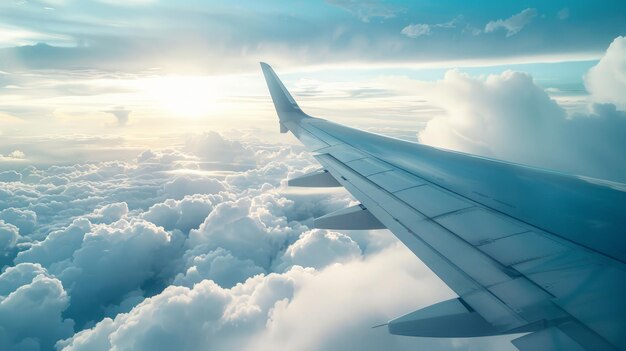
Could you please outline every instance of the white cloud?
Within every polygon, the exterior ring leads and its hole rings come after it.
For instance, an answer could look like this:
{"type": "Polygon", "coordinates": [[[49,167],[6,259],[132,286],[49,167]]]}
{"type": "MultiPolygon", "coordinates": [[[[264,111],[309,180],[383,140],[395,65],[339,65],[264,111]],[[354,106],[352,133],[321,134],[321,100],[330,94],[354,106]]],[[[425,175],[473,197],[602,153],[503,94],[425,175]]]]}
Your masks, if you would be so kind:
{"type": "Polygon", "coordinates": [[[585,76],[585,85],[590,94],[593,101],[604,103],[613,103],[622,110],[626,110],[626,37],[620,36],[614,39],[597,65],[591,68],[585,76]]]}
{"type": "Polygon", "coordinates": [[[514,349],[506,341],[466,340],[401,338],[389,335],[384,329],[372,330],[371,326],[417,308],[454,296],[442,283],[429,274],[414,256],[405,248],[395,246],[390,249],[361,261],[357,260],[318,271],[296,267],[282,274],[258,275],[230,289],[224,289],[208,280],[201,281],[192,287],[169,287],[159,294],[144,301],[127,313],[117,315],[114,319],[105,319],[92,328],[78,333],[74,337],[57,344],[60,349],[67,351],[120,349],[151,350],[214,350],[237,349],[276,350],[305,349],[309,350],[344,349],[378,350],[382,347],[390,351],[412,349],[419,346],[431,349],[514,349]]]}
{"type": "Polygon", "coordinates": [[[213,178],[203,177],[181,176],[183,177],[178,177],[168,182],[163,186],[164,194],[169,197],[176,199],[181,199],[188,195],[201,194],[214,194],[226,190],[226,186],[220,181],[213,178]]]}
{"type": "Polygon", "coordinates": [[[4,350],[33,349],[50,349],[58,339],[70,336],[73,332],[73,320],[62,318],[62,312],[69,306],[69,298],[60,281],[50,276],[44,268],[36,264],[25,263],[9,268],[0,275],[0,347],[4,350]]]}
{"type": "Polygon", "coordinates": [[[423,143],[435,146],[571,173],[624,182],[626,178],[626,168],[621,151],[626,148],[626,142],[622,136],[626,133],[626,115],[610,105],[591,105],[589,114],[569,116],[543,89],[535,84],[531,76],[523,73],[507,71],[499,75],[490,75],[486,79],[474,78],[457,71],[448,71],[443,80],[435,83],[426,83],[420,87],[427,92],[428,99],[445,110],[447,115],[431,119],[418,137],[423,143]]]}
{"type": "Polygon", "coordinates": [[[22,177],[20,173],[13,170],[9,170],[11,171],[6,171],[0,172],[0,182],[17,182],[21,181],[22,177]]]}
{"type": "Polygon", "coordinates": [[[500,19],[493,21],[488,22],[485,26],[484,31],[487,33],[496,31],[502,29],[506,30],[506,36],[509,37],[514,35],[521,31],[524,27],[531,23],[533,19],[537,16],[537,10],[533,8],[528,8],[506,19],[500,19]]]}
{"type": "MultiPolygon", "coordinates": [[[[15,150],[5,156],[1,154],[0,155],[0,162],[9,162],[13,163],[18,162],[22,162],[26,161],[26,157],[25,153],[19,150],[15,150]]],[[[2,135],[2,133],[0,130],[0,135],[2,135]]]]}
{"type": "Polygon", "coordinates": [[[321,350],[335,349],[342,350],[410,350],[417,349],[440,350],[461,350],[482,349],[513,350],[513,346],[502,340],[461,340],[399,337],[388,334],[385,328],[371,329],[371,327],[401,315],[454,296],[444,284],[428,272],[409,250],[399,244],[390,247],[380,253],[346,263],[330,266],[309,279],[301,279],[293,299],[277,304],[270,316],[265,329],[259,331],[250,341],[248,345],[261,350],[294,350],[298,349],[321,350]]]}
{"type": "Polygon", "coordinates": [[[168,230],[178,229],[187,234],[191,229],[197,228],[205,219],[213,209],[213,204],[222,202],[225,198],[221,195],[205,194],[195,194],[186,196],[181,200],[169,199],[161,203],[158,203],[150,207],[149,210],[142,214],[142,218],[163,227],[168,230]]]}
{"type": "Polygon", "coordinates": [[[426,24],[412,24],[405,27],[401,30],[401,34],[403,34],[411,38],[416,38],[420,36],[428,35],[432,34],[431,27],[430,25],[426,24]]]}
{"type": "Polygon", "coordinates": [[[324,230],[316,229],[302,233],[297,241],[290,245],[280,259],[278,269],[282,269],[296,265],[320,269],[325,267],[330,264],[348,262],[360,258],[361,252],[359,245],[348,236],[341,233],[324,230]]]}
{"type": "Polygon", "coordinates": [[[565,20],[565,19],[569,18],[570,14],[570,12],[569,8],[563,8],[557,12],[557,18],[561,20],[565,20]]]}
{"type": "Polygon", "coordinates": [[[379,18],[386,19],[394,17],[400,12],[400,10],[385,4],[382,1],[376,0],[326,0],[327,3],[344,9],[352,13],[364,22],[368,22],[373,18],[379,18]]]}
{"type": "Polygon", "coordinates": [[[110,225],[97,225],[84,237],[80,247],[72,255],[71,259],[62,264],[55,266],[55,273],[68,288],[71,296],[71,305],[66,312],[80,324],[101,317],[102,308],[120,303],[128,293],[145,288],[144,284],[150,282],[154,284],[167,277],[162,275],[180,253],[182,248],[182,236],[165,231],[149,222],[134,219],[129,222],[121,220],[110,225]]]}
{"type": "Polygon", "coordinates": [[[127,203],[123,202],[108,204],[95,210],[88,217],[92,222],[101,223],[106,223],[108,224],[119,220],[128,214],[129,209],[127,203]]]}
{"type": "Polygon", "coordinates": [[[252,198],[244,197],[234,201],[228,201],[217,205],[198,229],[191,230],[188,243],[189,247],[196,247],[201,245],[208,250],[213,250],[219,247],[226,249],[239,258],[252,260],[255,264],[265,269],[269,269],[273,257],[291,241],[295,240],[306,227],[296,222],[290,222],[284,217],[278,214],[281,209],[291,205],[291,201],[268,192],[252,198]]]}
{"type": "Polygon", "coordinates": [[[15,208],[8,208],[0,211],[0,220],[4,220],[6,222],[14,225],[19,228],[20,235],[25,236],[29,235],[34,231],[37,220],[37,216],[35,212],[30,210],[15,208]]]}
{"type": "Polygon", "coordinates": [[[411,24],[405,27],[401,30],[401,34],[403,34],[411,38],[416,38],[420,36],[424,36],[431,35],[435,29],[441,28],[446,29],[456,28],[458,24],[462,19],[462,16],[458,16],[447,22],[434,24],[411,24]]]}
{"type": "Polygon", "coordinates": [[[92,226],[88,219],[82,218],[74,220],[70,225],[63,229],[54,231],[48,234],[44,240],[35,243],[26,250],[19,253],[15,260],[16,263],[29,262],[35,262],[50,268],[52,264],[70,259],[75,251],[79,249],[83,241],[85,234],[91,230],[92,226]]]}
{"type": "MultiPolygon", "coordinates": [[[[127,348],[138,350],[180,349],[184,350],[249,349],[252,345],[261,350],[280,349],[278,342],[281,338],[297,348],[327,349],[330,344],[348,345],[350,339],[363,340],[369,345],[357,345],[364,351],[386,343],[391,351],[405,349],[423,343],[415,339],[393,337],[378,329],[374,335],[369,327],[447,296],[450,292],[425,269],[413,255],[401,246],[388,247],[397,241],[386,231],[356,233],[353,238],[345,234],[308,228],[312,219],[352,203],[344,191],[314,192],[283,188],[285,178],[306,172],[312,165],[311,157],[299,148],[254,144],[244,146],[223,161],[236,159],[240,155],[253,158],[257,168],[232,174],[220,181],[219,193],[205,194],[215,179],[210,175],[183,177],[172,170],[196,166],[203,156],[187,145],[144,153],[138,162],[109,162],[24,169],[22,182],[1,184],[0,200],[16,210],[5,213],[14,220],[31,216],[27,223],[37,223],[36,230],[27,238],[19,238],[13,250],[21,250],[15,259],[16,267],[34,267],[10,279],[0,279],[0,296],[30,284],[39,275],[56,283],[47,285],[50,296],[57,296],[56,315],[40,322],[61,331],[42,342],[44,351],[59,338],[72,338],[58,345],[69,350],[127,348]],[[308,334],[294,332],[295,316],[312,314],[315,305],[324,315],[310,317],[316,323],[300,322],[316,338],[312,343],[308,334]],[[60,328],[75,321],[79,332],[71,337],[71,329],[60,328]],[[332,313],[342,307],[346,317],[336,318],[332,313]],[[171,184],[182,178],[185,186],[171,188],[171,184]]],[[[38,341],[31,338],[11,337],[12,343],[33,347],[38,341]]],[[[449,349],[450,341],[436,341],[433,347],[449,349]]],[[[220,142],[221,147],[229,147],[230,143],[220,142]]]]}
{"type": "Polygon", "coordinates": [[[0,256],[7,253],[7,251],[14,248],[19,238],[19,231],[17,227],[11,224],[7,223],[0,219],[0,256]]]}
{"type": "Polygon", "coordinates": [[[197,254],[192,250],[188,251],[185,272],[177,275],[173,283],[175,285],[181,285],[191,287],[200,282],[207,279],[213,281],[222,287],[229,288],[234,286],[238,283],[244,282],[247,278],[267,272],[264,269],[258,266],[250,259],[241,259],[234,256],[228,251],[222,248],[218,248],[215,250],[201,254],[197,254]]]}
{"type": "Polygon", "coordinates": [[[16,159],[21,159],[25,158],[25,153],[19,150],[15,150],[8,154],[8,157],[16,159]]]}
{"type": "Polygon", "coordinates": [[[120,314],[113,320],[105,319],[92,329],[79,333],[73,338],[60,343],[64,350],[71,351],[103,349],[168,350],[210,350],[241,349],[246,339],[246,334],[263,326],[269,312],[276,302],[293,295],[294,283],[290,275],[308,274],[302,271],[294,272],[289,275],[271,275],[251,280],[230,290],[226,290],[209,280],[202,281],[191,288],[170,286],[158,295],[144,301],[127,314],[120,314]]]}

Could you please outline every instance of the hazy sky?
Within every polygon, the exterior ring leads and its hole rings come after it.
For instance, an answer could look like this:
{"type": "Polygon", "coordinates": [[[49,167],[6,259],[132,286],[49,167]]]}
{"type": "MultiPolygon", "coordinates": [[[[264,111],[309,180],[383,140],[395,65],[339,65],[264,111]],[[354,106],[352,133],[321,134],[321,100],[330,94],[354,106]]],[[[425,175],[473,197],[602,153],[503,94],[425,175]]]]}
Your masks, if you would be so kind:
{"type": "Polygon", "coordinates": [[[279,134],[277,120],[258,62],[270,62],[307,113],[364,129],[431,145],[626,184],[626,1],[413,1],[341,0],[311,1],[1,0],[0,5],[0,350],[379,350],[511,350],[510,337],[446,340],[396,337],[372,326],[455,295],[388,231],[340,232],[312,229],[313,218],[357,203],[343,190],[307,191],[286,187],[286,180],[317,168],[315,160],[289,134],[279,134]]]}
{"type": "Polygon", "coordinates": [[[82,0],[4,0],[0,6],[0,130],[6,136],[28,136],[46,134],[132,135],[194,131],[199,127],[226,129],[245,125],[256,128],[267,126],[273,116],[257,62],[270,62],[285,79],[304,106],[315,112],[337,113],[338,117],[410,119],[407,123],[413,132],[436,113],[429,108],[421,114],[420,91],[399,92],[381,82],[380,78],[401,77],[427,81],[441,79],[449,68],[459,67],[472,75],[499,73],[509,68],[531,73],[538,84],[557,96],[574,96],[564,106],[573,109],[586,103],[574,100],[585,93],[581,77],[599,59],[613,39],[624,33],[626,6],[623,1],[577,1],[467,2],[457,1],[248,1],[82,0]],[[368,106],[364,112],[357,106],[368,106]]]}

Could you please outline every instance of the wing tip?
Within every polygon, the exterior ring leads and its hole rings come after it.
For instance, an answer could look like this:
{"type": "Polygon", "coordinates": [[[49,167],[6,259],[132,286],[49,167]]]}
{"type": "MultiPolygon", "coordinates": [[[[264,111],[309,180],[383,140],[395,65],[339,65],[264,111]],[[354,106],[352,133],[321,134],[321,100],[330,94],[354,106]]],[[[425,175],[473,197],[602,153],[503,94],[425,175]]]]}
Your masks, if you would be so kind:
{"type": "Polygon", "coordinates": [[[273,71],[272,67],[267,63],[262,61],[259,62],[259,63],[263,71],[264,70],[271,70],[273,71]]]}

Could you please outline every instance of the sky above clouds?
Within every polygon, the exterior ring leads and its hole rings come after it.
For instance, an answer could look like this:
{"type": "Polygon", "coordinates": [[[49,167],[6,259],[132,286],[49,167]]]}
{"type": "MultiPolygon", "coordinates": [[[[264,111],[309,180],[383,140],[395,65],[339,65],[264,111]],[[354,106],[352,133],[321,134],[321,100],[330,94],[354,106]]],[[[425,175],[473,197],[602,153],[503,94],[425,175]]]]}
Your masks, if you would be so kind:
{"type": "Polygon", "coordinates": [[[312,191],[286,187],[286,179],[317,168],[315,161],[290,135],[282,134],[257,62],[270,62],[306,113],[374,132],[444,148],[626,184],[626,4],[622,1],[525,1],[511,2],[335,0],[320,1],[10,0],[0,2],[0,350],[295,350],[417,350],[510,350],[509,337],[448,340],[396,337],[372,326],[455,295],[387,231],[343,232],[313,229],[312,219],[356,203],[344,190],[312,191]]]}

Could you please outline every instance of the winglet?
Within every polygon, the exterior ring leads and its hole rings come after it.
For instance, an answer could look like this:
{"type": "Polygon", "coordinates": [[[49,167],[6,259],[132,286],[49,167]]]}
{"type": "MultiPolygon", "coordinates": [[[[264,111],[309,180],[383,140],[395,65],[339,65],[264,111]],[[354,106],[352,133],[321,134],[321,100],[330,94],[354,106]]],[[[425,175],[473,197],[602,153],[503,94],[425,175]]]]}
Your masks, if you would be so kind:
{"type": "Polygon", "coordinates": [[[285,133],[289,129],[283,124],[288,121],[296,121],[308,117],[300,108],[296,102],[280,80],[272,68],[266,63],[260,62],[261,67],[277,113],[280,121],[281,133],[285,133]]]}

